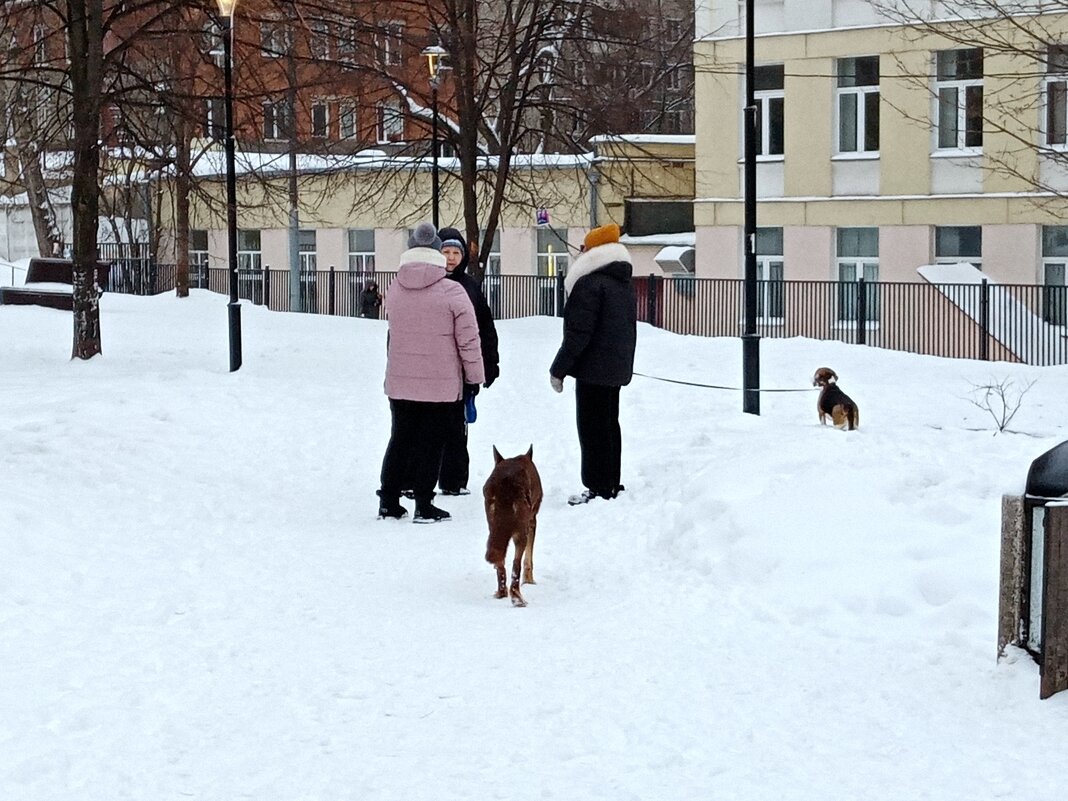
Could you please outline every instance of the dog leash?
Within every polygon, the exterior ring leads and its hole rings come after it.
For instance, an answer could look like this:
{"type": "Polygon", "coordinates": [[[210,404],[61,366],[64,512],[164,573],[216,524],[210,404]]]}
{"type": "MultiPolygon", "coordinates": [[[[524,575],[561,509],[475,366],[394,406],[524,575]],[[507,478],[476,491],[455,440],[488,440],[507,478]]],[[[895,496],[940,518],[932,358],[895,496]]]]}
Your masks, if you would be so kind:
{"type": "Polygon", "coordinates": [[[796,388],[758,388],[754,390],[747,390],[743,388],[686,381],[661,377],[634,371],[634,375],[664,382],[704,388],[732,391],[755,391],[764,393],[775,392],[809,392],[818,390],[820,387],[796,388]]]}

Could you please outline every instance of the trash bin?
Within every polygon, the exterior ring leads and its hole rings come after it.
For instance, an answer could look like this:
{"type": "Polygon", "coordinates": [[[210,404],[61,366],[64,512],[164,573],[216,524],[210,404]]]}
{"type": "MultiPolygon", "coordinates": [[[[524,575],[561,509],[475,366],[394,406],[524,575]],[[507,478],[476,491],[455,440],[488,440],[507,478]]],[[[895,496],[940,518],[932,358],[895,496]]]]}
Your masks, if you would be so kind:
{"type": "Polygon", "coordinates": [[[1040,667],[1040,698],[1046,698],[1068,688],[1068,444],[1067,440],[1036,458],[1029,467],[1024,496],[1003,496],[1000,605],[999,612],[999,656],[1008,644],[1018,645],[1032,655],[1040,667]]]}

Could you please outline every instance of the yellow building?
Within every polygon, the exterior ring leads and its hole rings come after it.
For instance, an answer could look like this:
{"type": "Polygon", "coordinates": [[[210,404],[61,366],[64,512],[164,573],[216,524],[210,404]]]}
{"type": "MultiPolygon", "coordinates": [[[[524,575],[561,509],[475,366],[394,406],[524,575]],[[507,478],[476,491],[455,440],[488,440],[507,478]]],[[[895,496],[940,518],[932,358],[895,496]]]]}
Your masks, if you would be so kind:
{"type": "MultiPolygon", "coordinates": [[[[692,246],[693,136],[649,136],[598,139],[591,153],[574,156],[516,157],[512,171],[513,179],[489,261],[490,273],[544,275],[564,272],[591,226],[614,222],[623,225],[631,215],[631,227],[651,232],[625,239],[633,254],[636,274],[662,273],[654,258],[664,246],[684,241],[692,246]]],[[[418,222],[431,217],[431,173],[428,159],[405,159],[372,153],[332,161],[302,156],[298,164],[300,258],[302,269],[394,270],[407,244],[408,232],[418,222]]],[[[238,246],[240,267],[285,269],[289,264],[287,159],[284,155],[238,154],[238,246]]],[[[191,199],[191,261],[204,268],[224,268],[227,258],[222,154],[218,151],[198,165],[198,191],[191,199]]],[[[440,224],[463,228],[460,189],[453,159],[443,158],[440,163],[440,224]]],[[[173,202],[164,189],[161,259],[173,260],[173,202]]]]}
{"type": "MultiPolygon", "coordinates": [[[[1011,19],[959,17],[961,7],[981,4],[912,2],[907,6],[935,16],[952,6],[952,20],[923,24],[894,0],[755,0],[755,94],[759,117],[757,269],[762,280],[918,281],[921,265],[968,262],[997,283],[1064,285],[1068,253],[1067,155],[1068,15],[1045,12],[1011,19]]],[[[696,197],[694,213],[699,277],[738,277],[743,274],[742,113],[745,96],[744,3],[733,0],[698,0],[696,24],[696,197]]]]}

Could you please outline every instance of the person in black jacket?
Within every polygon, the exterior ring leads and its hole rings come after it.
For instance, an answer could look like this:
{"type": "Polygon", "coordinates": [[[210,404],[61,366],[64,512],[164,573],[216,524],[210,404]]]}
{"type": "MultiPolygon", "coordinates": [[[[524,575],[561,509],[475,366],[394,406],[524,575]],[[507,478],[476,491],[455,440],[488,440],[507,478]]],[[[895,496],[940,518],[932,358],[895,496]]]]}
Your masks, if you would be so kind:
{"type": "Polygon", "coordinates": [[[568,498],[571,505],[586,503],[594,498],[613,499],[625,488],[620,484],[621,466],[621,433],[619,423],[619,389],[632,381],[636,339],[636,297],[632,281],[632,263],[628,251],[619,241],[620,227],[613,224],[593,229],[585,237],[582,254],[570,265],[565,280],[566,301],[563,312],[564,331],[562,343],[549,371],[551,384],[555,392],[562,392],[564,376],[576,378],[576,403],[577,425],[581,454],[581,478],[586,491],[568,498]]]}
{"type": "MultiPolygon", "coordinates": [[[[498,338],[491,310],[477,281],[466,272],[469,261],[469,255],[466,241],[458,229],[446,227],[439,230],[442,243],[442,253],[446,258],[447,277],[460,283],[466,291],[474,307],[478,325],[485,376],[484,387],[489,388],[499,375],[498,338]]],[[[449,423],[438,481],[441,495],[469,495],[467,487],[470,461],[467,446],[467,423],[461,407],[461,414],[449,423]]],[[[477,395],[479,388],[477,384],[465,385],[465,402],[468,394],[477,395]]]]}
{"type": "Polygon", "coordinates": [[[382,301],[382,296],[375,281],[369,281],[360,296],[359,301],[359,317],[378,319],[382,301]]]}

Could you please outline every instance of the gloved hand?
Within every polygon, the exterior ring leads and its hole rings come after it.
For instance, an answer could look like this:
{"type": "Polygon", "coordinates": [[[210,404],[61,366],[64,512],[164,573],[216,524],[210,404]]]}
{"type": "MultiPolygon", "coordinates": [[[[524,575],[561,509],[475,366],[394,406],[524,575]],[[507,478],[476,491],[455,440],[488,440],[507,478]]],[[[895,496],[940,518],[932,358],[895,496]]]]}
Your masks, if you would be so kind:
{"type": "Polygon", "coordinates": [[[479,392],[480,386],[476,383],[464,383],[463,394],[465,398],[477,395],[479,392]]]}
{"type": "Polygon", "coordinates": [[[552,387],[554,391],[558,393],[562,393],[563,389],[563,379],[552,375],[550,375],[550,382],[552,387]]]}
{"type": "Polygon", "coordinates": [[[483,383],[483,387],[487,388],[487,389],[491,387],[497,376],[487,377],[486,381],[483,383]]]}

